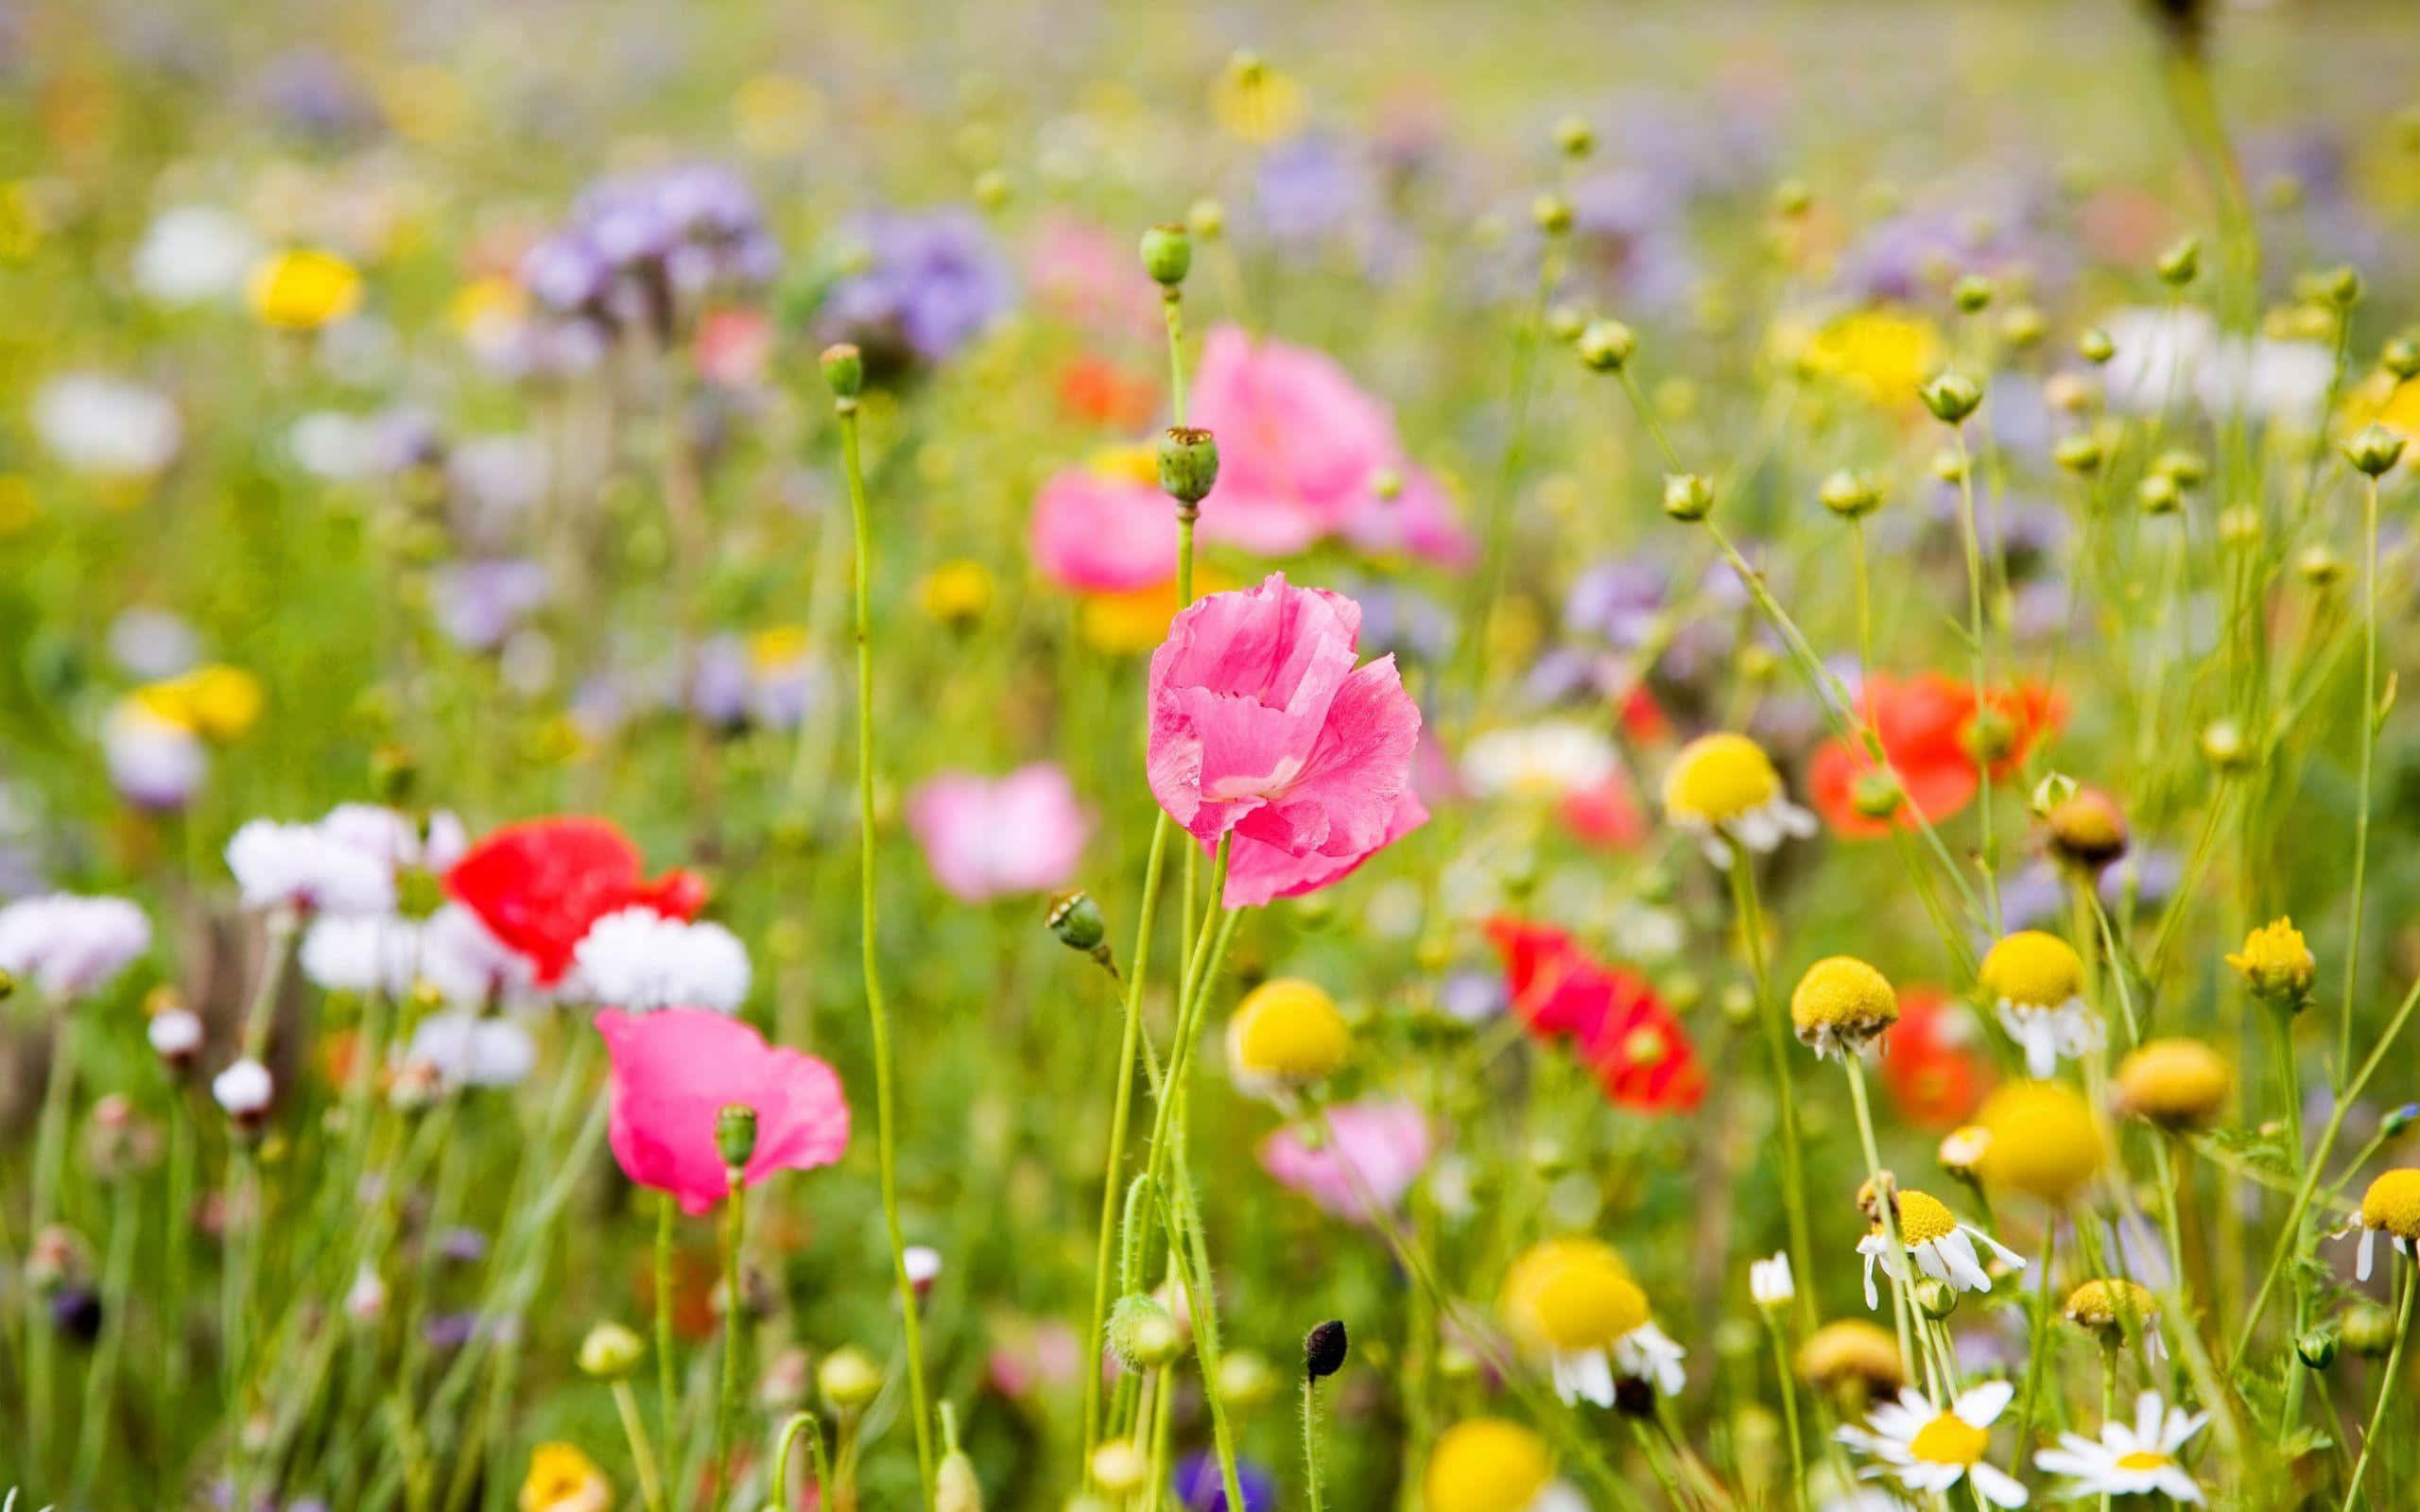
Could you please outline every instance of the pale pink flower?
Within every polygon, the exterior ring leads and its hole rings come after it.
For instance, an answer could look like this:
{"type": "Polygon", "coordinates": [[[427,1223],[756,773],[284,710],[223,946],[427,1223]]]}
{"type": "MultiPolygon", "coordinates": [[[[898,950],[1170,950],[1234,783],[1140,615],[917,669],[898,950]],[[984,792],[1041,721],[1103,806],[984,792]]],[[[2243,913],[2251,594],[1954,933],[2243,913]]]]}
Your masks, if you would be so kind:
{"type": "Polygon", "coordinates": [[[625,1174],[635,1183],[668,1193],[693,1216],[709,1211],[728,1195],[729,1184],[715,1136],[718,1114],[726,1106],[746,1105],[758,1115],[754,1150],[743,1172],[746,1185],[757,1185],[777,1170],[808,1170],[838,1161],[849,1142],[850,1113],[832,1067],[812,1056],[769,1044],[746,1023],[709,1010],[677,1008],[635,1016],[607,1009],[595,1019],[612,1057],[608,1143],[625,1174]]]}
{"type": "Polygon", "coordinates": [[[1408,464],[1389,408],[1358,388],[1336,362],[1322,352],[1270,339],[1254,340],[1235,326],[1219,326],[1208,335],[1192,393],[1188,422],[1214,432],[1219,451],[1219,482],[1202,505],[1201,530],[1205,540],[1233,543],[1263,555],[1292,555],[1329,536],[1344,535],[1367,551],[1409,551],[1453,565],[1466,559],[1470,548],[1435,481],[1408,464]],[[1380,498],[1383,482],[1391,477],[1402,486],[1394,499],[1380,498]]]}
{"type": "Polygon", "coordinates": [[[996,780],[952,772],[932,778],[910,793],[907,809],[908,823],[937,881],[952,896],[972,903],[1003,896],[1053,891],[1071,881],[1093,824],[1065,772],[1053,763],[1030,764],[996,780]]]}
{"type": "Polygon", "coordinates": [[[1259,587],[1209,595],[1179,613],[1151,662],[1149,699],[1148,777],[1161,806],[1208,850],[1231,831],[1235,837],[1223,903],[1233,909],[1310,891],[1335,881],[1428,817],[1409,781],[1422,719],[1390,656],[1356,668],[1360,607],[1343,594],[1292,587],[1277,573],[1259,587]]]}
{"type": "Polygon", "coordinates": [[[1132,237],[1058,214],[1040,220],[1025,257],[1028,284],[1040,306],[1061,319],[1108,335],[1145,338],[1157,337],[1162,325],[1160,291],[1143,269],[1132,237]]]}
{"type": "Polygon", "coordinates": [[[1283,1127],[1264,1141],[1258,1153],[1262,1165],[1278,1182],[1306,1196],[1332,1215],[1365,1224],[1372,1221],[1371,1206],[1374,1202],[1383,1213],[1394,1211],[1426,1165],[1434,1148],[1428,1120],[1417,1108],[1403,1102],[1373,1101],[1334,1107],[1327,1116],[1333,1139],[1315,1148],[1303,1130],[1283,1127]]]}
{"type": "Polygon", "coordinates": [[[1038,570],[1051,583],[1070,591],[1117,593],[1155,587],[1174,577],[1179,539],[1174,503],[1153,484],[1131,476],[1077,468],[1054,473],[1038,494],[1029,522],[1028,545],[1038,570]]]}

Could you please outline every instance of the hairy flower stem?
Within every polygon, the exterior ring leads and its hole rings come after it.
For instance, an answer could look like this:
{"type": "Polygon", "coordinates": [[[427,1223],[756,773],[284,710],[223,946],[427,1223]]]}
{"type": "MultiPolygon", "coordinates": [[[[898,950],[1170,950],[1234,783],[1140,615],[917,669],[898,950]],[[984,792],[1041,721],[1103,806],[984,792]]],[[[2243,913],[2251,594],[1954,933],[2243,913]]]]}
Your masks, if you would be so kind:
{"type": "Polygon", "coordinates": [[[658,1469],[635,1396],[627,1379],[615,1379],[612,1384],[612,1393],[631,1452],[646,1512],[666,1512],[658,1469]]]}
{"type": "Polygon", "coordinates": [[[927,1503],[932,1500],[935,1473],[918,1301],[908,1271],[897,1194],[894,1070],[889,1022],[878,968],[875,897],[875,831],[873,664],[870,593],[871,527],[861,456],[857,405],[853,399],[836,401],[854,531],[854,585],[856,663],[861,940],[862,971],[872,1040],[876,1098],[876,1146],[881,1200],[903,1319],[906,1366],[921,1480],[927,1503]]]}
{"type": "MultiPolygon", "coordinates": [[[[1989,654],[1984,605],[1984,577],[1978,516],[1972,479],[1973,463],[1962,423],[1952,427],[1958,459],[1962,536],[1968,583],[1973,695],[1979,717],[1988,710],[1989,654]]],[[[1993,762],[1985,752],[1975,761],[1980,784],[1977,808],[1988,926],[1995,936],[2003,932],[1997,879],[1997,854],[1994,825],[1993,762]]]]}
{"type": "Polygon", "coordinates": [[[1878,1145],[1874,1130],[1864,1070],[1859,1053],[1853,1048],[1843,1051],[1842,1058],[1850,1088],[1852,1104],[1876,1206],[1892,1263],[1884,1268],[1893,1295],[1893,1314],[1903,1374],[1912,1378],[1914,1367],[1909,1326],[1907,1285],[1901,1275],[1906,1251],[1898,1234],[1895,1184],[1887,1182],[1879,1160],[1878,1145]]]}
{"type": "Polygon", "coordinates": [[[2415,1295],[2420,1295],[2420,1269],[2409,1263],[2399,1265],[2401,1298],[2397,1312],[2394,1339],[2380,1375],[2378,1393],[2363,1436],[2361,1452],[2356,1460],[2341,1512],[2350,1512],[2360,1499],[2362,1484],[2396,1386],[2401,1378],[2404,1350],[2410,1335],[2415,1295]]]}
{"type": "Polygon", "coordinates": [[[729,1190],[723,1246],[725,1294],[724,1344],[719,1390],[714,1420],[712,1466],[716,1480],[715,1508],[719,1512],[729,1504],[735,1469],[728,1452],[730,1426],[737,1411],[738,1366],[744,1314],[740,1285],[741,1254],[745,1234],[746,1191],[743,1170],[735,1166],[728,1171],[729,1190]]]}
{"type": "Polygon", "coordinates": [[[777,1444],[773,1467],[773,1478],[769,1495],[769,1505],[776,1508],[788,1508],[792,1503],[788,1491],[790,1458],[795,1442],[803,1435],[807,1441],[815,1491],[820,1498],[832,1493],[831,1467],[827,1459],[819,1420],[811,1412],[801,1411],[793,1415],[785,1425],[777,1444]]]}
{"type": "Polygon", "coordinates": [[[1780,1155],[1791,1261],[1797,1279],[1802,1325],[1811,1330],[1815,1323],[1814,1282],[1798,1114],[1787,1046],[1786,1007],[1772,993],[1764,950],[1763,919],[1749,856],[1741,848],[1728,869],[1735,906],[1735,923],[1741,936],[1741,946],[1750,969],[1759,1020],[1763,1022],[1777,1101],[1782,1145],[1780,1155]]]}
{"type": "Polygon", "coordinates": [[[1318,1452],[1316,1381],[1306,1371],[1303,1384],[1302,1427],[1306,1490],[1310,1512],[1322,1512],[1322,1499],[1318,1452]]]}
{"type": "Polygon", "coordinates": [[[680,1435],[680,1404],[673,1351],[673,1246],[676,1207],[671,1193],[659,1194],[653,1268],[654,1339],[662,1424],[667,1454],[676,1454],[680,1435]]]}

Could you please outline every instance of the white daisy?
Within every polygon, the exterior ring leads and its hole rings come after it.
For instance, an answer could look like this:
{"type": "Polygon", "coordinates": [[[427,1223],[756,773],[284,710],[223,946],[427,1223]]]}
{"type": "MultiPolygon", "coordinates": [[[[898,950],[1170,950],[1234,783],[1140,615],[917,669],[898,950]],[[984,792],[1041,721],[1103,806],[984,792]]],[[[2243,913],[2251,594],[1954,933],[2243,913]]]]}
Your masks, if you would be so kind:
{"type": "Polygon", "coordinates": [[[62,1004],[89,996],[103,988],[150,947],[151,928],[147,918],[135,904],[120,899],[55,893],[15,902],[0,908],[0,970],[27,980],[45,997],[62,1004]]]}
{"type": "Polygon", "coordinates": [[[1883,1462],[1863,1472],[1870,1478],[1893,1477],[1908,1490],[1939,1493],[1967,1479],[1981,1501],[2002,1508],[2020,1508],[2030,1501],[2027,1488],[2008,1474],[1983,1462],[1992,1426],[2013,1399],[2014,1387],[2005,1381],[1992,1381],[1966,1390],[1945,1411],[1913,1388],[1904,1389],[1897,1400],[1874,1409],[1865,1427],[1842,1427],[1836,1435],[1841,1442],[1883,1462]]]}
{"type": "Polygon", "coordinates": [[[2075,1497],[2162,1494],[2179,1503],[2202,1503],[2203,1490],[2176,1461],[2177,1451],[2209,1420],[2206,1413],[2189,1414],[2180,1407],[2166,1406],[2156,1391],[2145,1391],[2137,1398],[2134,1425],[2106,1421],[2097,1441],[2073,1433],[2061,1434],[2058,1448],[2038,1452],[2033,1462],[2038,1469],[2072,1478],[2063,1493],[2075,1497]]]}
{"type": "Polygon", "coordinates": [[[1753,1301],[1761,1308],[1772,1308],[1787,1305],[1795,1298],[1794,1281],[1788,1253],[1783,1250],[1767,1259],[1752,1262],[1750,1272],[1750,1288],[1753,1301]]]}
{"type": "Polygon", "coordinates": [[[1473,739],[1464,749],[1462,771],[1472,791],[1484,799],[1512,793],[1551,797],[1599,786],[1616,777],[1621,763],[1611,740],[1603,731],[1574,720],[1550,720],[1491,730],[1473,739]]]}
{"type": "Polygon", "coordinates": [[[1945,1204],[1927,1194],[1910,1189],[1896,1193],[1897,1225],[1904,1257],[1893,1257],[1889,1238],[1878,1224],[1858,1247],[1865,1258],[1864,1289],[1869,1310],[1879,1306],[1874,1272],[1878,1260],[1893,1276],[1902,1280],[1912,1280],[1908,1263],[1912,1258],[1915,1271],[1961,1291],[1989,1292],[1993,1284],[1975,1249],[1978,1242],[1996,1259],[2017,1270],[2027,1263],[1977,1227],[1958,1222],[1945,1204]]]}
{"type": "Polygon", "coordinates": [[[1650,1321],[1616,1339],[1612,1354],[1612,1363],[1618,1375],[1650,1381],[1663,1396],[1677,1397],[1685,1387],[1685,1349],[1650,1321]]]}
{"type": "Polygon", "coordinates": [[[225,857],[239,885],[244,906],[251,909],[284,908],[337,915],[383,915],[393,909],[397,893],[392,868],[377,855],[320,825],[254,819],[241,826],[227,845],[225,857]]]}
{"type": "Polygon", "coordinates": [[[2098,1053],[2105,1042],[2105,1028],[2083,1001],[2084,969],[2081,956],[2066,941],[2041,930],[2021,930],[1994,943],[1978,967],[1978,980],[1984,995],[1995,1003],[2001,1026],[2025,1049],[2030,1076],[2046,1081],[2055,1074],[2060,1057],[2081,1059],[2098,1053]]]}
{"type": "Polygon", "coordinates": [[[2098,1054],[2105,1046],[2105,1027],[2080,998],[2071,998],[2050,1007],[2019,1005],[2004,998],[1996,1004],[1996,1015],[2002,1028],[2024,1049],[2029,1074],[2035,1080],[2048,1080],[2055,1074],[2059,1059],[2082,1060],[2098,1054]]]}
{"type": "Polygon", "coordinates": [[[634,1012],[679,1006],[735,1013],[748,994],[752,972],[744,946],[726,927],[711,922],[684,922],[639,906],[612,913],[593,924],[575,949],[575,978],[564,996],[634,1012]]]}
{"type": "Polygon", "coordinates": [[[1819,831],[1815,816],[1790,800],[1778,773],[1762,748],[1743,734],[1720,732],[1700,737],[1682,748],[1666,773],[1663,789],[1664,809],[1670,822],[1696,836],[1704,854],[1716,867],[1727,869],[1732,863],[1734,843],[1758,852],[1774,850],[1786,837],[1809,838],[1819,831]]]}

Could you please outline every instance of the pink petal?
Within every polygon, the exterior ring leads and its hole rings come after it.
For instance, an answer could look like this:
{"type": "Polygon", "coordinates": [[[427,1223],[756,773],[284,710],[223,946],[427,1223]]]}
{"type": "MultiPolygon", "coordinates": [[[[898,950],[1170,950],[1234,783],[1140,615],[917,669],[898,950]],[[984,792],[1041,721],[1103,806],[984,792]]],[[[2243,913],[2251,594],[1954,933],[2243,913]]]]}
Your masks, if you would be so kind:
{"type": "Polygon", "coordinates": [[[826,1063],[793,1050],[769,1046],[745,1022],[705,1009],[675,1008],[641,1015],[604,1010],[595,1020],[612,1058],[608,1142],[624,1172],[633,1182],[669,1193],[692,1216],[709,1211],[728,1194],[728,1180],[714,1136],[720,1108],[741,1103],[758,1111],[758,1140],[744,1178],[754,1186],[776,1170],[811,1168],[836,1161],[848,1143],[849,1114],[837,1076],[826,1063]]]}

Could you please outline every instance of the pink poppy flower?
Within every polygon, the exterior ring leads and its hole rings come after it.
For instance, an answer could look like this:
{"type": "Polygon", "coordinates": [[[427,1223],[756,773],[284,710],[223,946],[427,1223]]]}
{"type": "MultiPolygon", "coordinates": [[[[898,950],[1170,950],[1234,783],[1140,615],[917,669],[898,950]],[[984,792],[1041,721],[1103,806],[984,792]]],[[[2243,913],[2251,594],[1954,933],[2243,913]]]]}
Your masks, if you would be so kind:
{"type": "Polygon", "coordinates": [[[722,1201],[730,1190],[715,1135],[719,1109],[735,1103],[755,1108],[758,1122],[755,1147],[743,1174],[746,1185],[754,1186],[777,1170],[808,1170],[838,1161],[849,1143],[850,1114],[836,1074],[823,1060],[768,1043],[752,1027],[717,1012],[678,1007],[638,1016],[607,1009],[595,1018],[611,1056],[609,1146],[631,1181],[673,1194],[687,1214],[703,1214],[722,1201]]]}
{"type": "Polygon", "coordinates": [[[1358,388],[1332,357],[1269,338],[1256,342],[1234,325],[1210,331],[1192,391],[1189,422],[1213,431],[1221,455],[1218,483],[1202,506],[1202,537],[1265,555],[1294,554],[1329,536],[1343,535],[1366,551],[1408,551],[1450,564],[1467,557],[1469,548],[1436,481],[1407,463],[1389,408],[1358,388]],[[1403,485],[1395,499],[1378,498],[1379,479],[1392,472],[1403,485]]]}
{"type": "Polygon", "coordinates": [[[1328,1112],[1333,1140],[1315,1149],[1295,1127],[1280,1129],[1263,1142],[1258,1154],[1263,1166],[1278,1182],[1306,1196],[1330,1214],[1362,1224],[1373,1222],[1372,1201],[1386,1212],[1393,1211],[1429,1161],[1434,1145],[1428,1122],[1416,1107],[1401,1102],[1374,1101],[1336,1107],[1328,1112]]]}
{"type": "Polygon", "coordinates": [[[908,798],[908,821],[938,883],[955,898],[979,903],[999,896],[1052,891],[1071,882],[1093,823],[1064,770],[1052,763],[1027,765],[996,781],[961,773],[942,774],[919,786],[908,798]]]}
{"type": "Polygon", "coordinates": [[[1152,660],[1150,678],[1148,775],[1155,799],[1208,850],[1232,831],[1234,843],[1223,903],[1233,909],[1307,892],[1334,882],[1428,817],[1409,780],[1422,719],[1390,656],[1357,667],[1360,606],[1343,594],[1291,587],[1276,573],[1259,587],[1208,595],[1178,614],[1152,660]]]}
{"type": "Polygon", "coordinates": [[[1121,593],[1154,587],[1174,578],[1180,533],[1172,502],[1154,484],[1131,475],[1070,468],[1052,475],[1037,496],[1028,526],[1029,550],[1042,576],[1059,587],[1084,593],[1121,593]]]}

